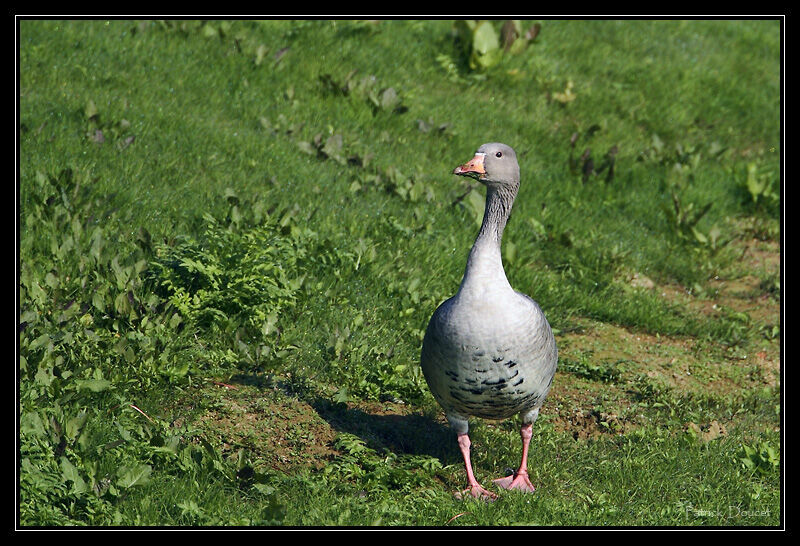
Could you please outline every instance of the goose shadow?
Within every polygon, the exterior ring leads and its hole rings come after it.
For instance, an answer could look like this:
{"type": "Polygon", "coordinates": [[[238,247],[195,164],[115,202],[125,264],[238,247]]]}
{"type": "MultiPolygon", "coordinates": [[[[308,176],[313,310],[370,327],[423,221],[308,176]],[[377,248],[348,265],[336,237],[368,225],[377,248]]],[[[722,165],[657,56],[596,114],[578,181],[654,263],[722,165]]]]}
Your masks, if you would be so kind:
{"type": "Polygon", "coordinates": [[[308,401],[315,411],[337,431],[352,434],[362,439],[368,447],[378,452],[387,451],[400,455],[428,456],[438,459],[445,465],[460,461],[460,454],[456,447],[455,435],[449,427],[428,416],[417,413],[406,414],[373,412],[317,397],[308,401]]]}
{"type": "Polygon", "coordinates": [[[373,411],[329,400],[316,394],[312,388],[300,381],[280,379],[273,376],[264,376],[257,374],[239,373],[230,378],[230,382],[254,386],[260,389],[278,388],[286,394],[306,403],[336,431],[352,434],[364,441],[366,446],[378,452],[390,452],[400,455],[428,456],[438,459],[444,466],[462,461],[452,429],[447,425],[421,413],[395,413],[377,410],[373,411]]]}

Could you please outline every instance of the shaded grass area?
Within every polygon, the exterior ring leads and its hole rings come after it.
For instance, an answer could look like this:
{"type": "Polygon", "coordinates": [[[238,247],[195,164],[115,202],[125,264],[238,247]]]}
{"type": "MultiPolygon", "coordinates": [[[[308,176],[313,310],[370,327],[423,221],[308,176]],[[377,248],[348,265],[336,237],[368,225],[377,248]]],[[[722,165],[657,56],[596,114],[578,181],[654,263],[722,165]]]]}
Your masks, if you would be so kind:
{"type": "MultiPolygon", "coordinates": [[[[779,517],[779,277],[774,256],[779,255],[779,23],[775,21],[544,21],[537,39],[484,72],[472,71],[449,21],[288,21],[246,22],[20,21],[20,522],[24,525],[506,525],[776,525],[779,517]],[[508,496],[494,505],[462,505],[449,497],[462,481],[459,457],[417,366],[422,333],[435,306],[456,291],[483,208],[483,193],[447,175],[483,141],[502,140],[517,148],[524,182],[504,239],[504,260],[511,285],[537,299],[557,331],[563,359],[551,402],[552,421],[543,415],[531,466],[539,473],[535,498],[508,496]],[[745,265],[758,245],[769,259],[745,265]],[[664,354],[648,351],[664,338],[664,354]]],[[[516,425],[476,423],[475,470],[485,480],[517,462],[516,425]]]]}

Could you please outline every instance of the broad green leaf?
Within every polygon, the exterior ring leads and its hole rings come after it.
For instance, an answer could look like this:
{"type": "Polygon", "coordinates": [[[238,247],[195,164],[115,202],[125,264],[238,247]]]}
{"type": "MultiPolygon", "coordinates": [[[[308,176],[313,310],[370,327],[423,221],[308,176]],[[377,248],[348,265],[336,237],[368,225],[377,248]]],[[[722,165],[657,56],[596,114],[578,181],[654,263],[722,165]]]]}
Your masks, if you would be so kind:
{"type": "Polygon", "coordinates": [[[27,434],[31,434],[37,436],[45,436],[46,430],[41,418],[37,412],[24,412],[20,418],[20,431],[27,434]]]}
{"type": "Polygon", "coordinates": [[[139,485],[143,485],[149,482],[149,478],[152,472],[152,467],[147,464],[137,464],[139,465],[126,466],[122,467],[117,473],[118,478],[117,485],[126,489],[132,487],[139,485]]]}
{"type": "Polygon", "coordinates": [[[79,434],[81,430],[86,422],[88,415],[86,411],[82,410],[74,417],[68,420],[65,425],[65,433],[68,439],[75,439],[79,434]]]}
{"type": "Polygon", "coordinates": [[[66,457],[62,456],[61,459],[62,479],[65,481],[71,481],[73,485],[72,484],[71,492],[75,494],[80,494],[85,492],[89,489],[86,483],[80,475],[78,470],[66,457]]]}
{"type": "Polygon", "coordinates": [[[58,288],[59,284],[58,276],[57,278],[52,272],[48,272],[45,276],[45,282],[49,287],[54,289],[58,288]]]}
{"type": "Polygon", "coordinates": [[[104,246],[104,239],[103,234],[101,228],[96,227],[92,234],[92,242],[90,250],[90,255],[95,258],[98,263],[100,263],[101,254],[104,246]]]}
{"type": "Polygon", "coordinates": [[[380,105],[381,109],[388,111],[392,111],[400,104],[401,100],[396,91],[391,87],[389,87],[382,92],[380,96],[380,105]]]}
{"type": "Polygon", "coordinates": [[[503,54],[500,45],[499,37],[493,25],[490,21],[481,21],[473,31],[473,49],[470,61],[472,68],[489,68],[498,62],[503,54]]]}
{"type": "Polygon", "coordinates": [[[47,345],[51,340],[50,334],[42,334],[36,338],[33,342],[31,342],[28,348],[30,351],[34,351],[38,349],[43,346],[47,345]]]}
{"type": "Polygon", "coordinates": [[[695,227],[691,225],[691,230],[695,238],[699,243],[703,244],[707,244],[708,240],[708,239],[705,234],[704,234],[695,227]]]}
{"type": "Polygon", "coordinates": [[[230,187],[226,187],[223,193],[223,197],[229,204],[234,205],[238,205],[240,202],[240,200],[234,189],[230,187]]]}
{"type": "Polygon", "coordinates": [[[481,21],[473,31],[473,47],[476,52],[481,55],[484,55],[490,51],[499,48],[500,44],[498,35],[490,21],[481,21]]]}
{"type": "Polygon", "coordinates": [[[54,376],[51,368],[39,368],[34,376],[34,380],[37,384],[45,386],[50,386],[54,380],[54,376]]]}
{"type": "Polygon", "coordinates": [[[89,379],[87,380],[76,380],[76,384],[79,390],[84,389],[88,389],[94,392],[101,392],[106,390],[112,387],[112,383],[108,380],[104,379],[89,379]]]}
{"type": "Polygon", "coordinates": [[[127,292],[120,292],[116,297],[114,302],[115,310],[119,315],[126,316],[130,313],[132,309],[128,297],[127,292]]]}
{"type": "Polygon", "coordinates": [[[84,113],[87,119],[91,119],[97,116],[99,111],[94,101],[90,99],[86,105],[84,113]]]}
{"type": "Polygon", "coordinates": [[[209,23],[206,23],[201,30],[203,36],[207,38],[212,38],[219,37],[220,33],[219,33],[218,29],[209,23]]]}
{"type": "Polygon", "coordinates": [[[92,295],[92,304],[97,310],[101,312],[105,312],[106,306],[105,302],[104,295],[101,291],[94,291],[92,295]]]}
{"type": "Polygon", "coordinates": [[[261,44],[256,49],[255,61],[255,65],[258,66],[262,63],[268,51],[268,49],[265,45],[261,44]]]}

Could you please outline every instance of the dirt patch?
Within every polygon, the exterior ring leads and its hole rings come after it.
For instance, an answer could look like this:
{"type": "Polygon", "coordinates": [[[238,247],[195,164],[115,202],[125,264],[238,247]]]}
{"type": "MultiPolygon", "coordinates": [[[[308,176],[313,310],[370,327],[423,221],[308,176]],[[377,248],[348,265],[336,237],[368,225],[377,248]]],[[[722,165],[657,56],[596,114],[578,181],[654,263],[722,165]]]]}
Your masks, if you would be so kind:
{"type": "MultiPolygon", "coordinates": [[[[576,331],[559,335],[559,369],[552,390],[543,410],[557,430],[567,431],[577,439],[593,438],[601,435],[625,433],[646,422],[637,406],[644,387],[650,386],[656,390],[672,390],[678,393],[706,395],[725,395],[766,386],[773,387],[780,382],[780,346],[778,338],[757,340],[745,350],[687,337],[662,336],[634,331],[611,324],[582,319],[576,331]]],[[[724,425],[706,423],[688,425],[700,440],[707,441],[725,434],[724,425]]]]}
{"type": "Polygon", "coordinates": [[[579,334],[565,334],[559,338],[560,361],[589,361],[596,365],[614,366],[621,378],[631,380],[640,374],[661,381],[665,386],[682,390],[724,393],[736,389],[755,386],[776,386],[779,377],[780,367],[780,353],[778,340],[765,340],[759,346],[748,352],[736,350],[709,342],[690,338],[663,336],[631,331],[625,328],[609,324],[585,321],[585,331],[579,334]]]}
{"type": "Polygon", "coordinates": [[[261,388],[248,385],[213,382],[194,393],[194,397],[199,399],[205,410],[192,424],[203,431],[208,439],[215,441],[225,457],[234,456],[241,448],[245,448],[255,467],[264,466],[285,472],[297,467],[320,468],[338,453],[332,446],[337,433],[307,402],[288,395],[278,388],[261,388]]]}
{"type": "Polygon", "coordinates": [[[564,415],[556,414],[553,419],[556,430],[568,431],[577,440],[582,440],[599,437],[604,434],[622,434],[634,428],[635,424],[624,420],[615,413],[611,413],[587,409],[573,409],[571,414],[564,415]]]}
{"type": "Polygon", "coordinates": [[[699,440],[705,443],[727,435],[727,428],[716,420],[714,420],[707,424],[701,425],[691,422],[687,423],[684,428],[685,432],[693,436],[699,440]]]}
{"type": "Polygon", "coordinates": [[[727,250],[733,255],[731,264],[702,287],[686,287],[675,284],[660,284],[638,272],[628,272],[621,275],[616,281],[634,289],[651,290],[670,302],[705,316],[717,318],[727,313],[744,313],[751,322],[766,325],[780,325],[780,277],[781,255],[779,242],[766,241],[755,238],[733,240],[727,250]]]}
{"type": "Polygon", "coordinates": [[[780,325],[780,305],[775,296],[780,290],[774,283],[779,283],[776,276],[773,280],[768,276],[748,274],[733,278],[718,277],[708,281],[706,290],[700,295],[693,294],[691,290],[677,285],[661,285],[654,288],[664,298],[672,303],[676,303],[696,313],[709,317],[718,318],[735,313],[745,313],[744,319],[762,325],[780,325]]]}
{"type": "Polygon", "coordinates": [[[180,421],[189,421],[228,458],[237,456],[240,449],[245,449],[254,469],[267,468],[289,473],[301,468],[319,469],[341,454],[336,447],[336,439],[341,432],[357,435],[371,450],[400,454],[425,455],[456,463],[458,454],[447,422],[439,412],[425,415],[403,403],[367,401],[336,403],[325,397],[292,390],[292,381],[288,377],[249,377],[211,381],[195,390],[179,405],[180,421]]]}
{"type": "Polygon", "coordinates": [[[327,400],[319,399],[314,404],[314,410],[337,431],[353,434],[365,441],[367,446],[379,453],[390,452],[397,454],[424,455],[438,458],[442,460],[451,460],[456,452],[451,429],[438,406],[430,406],[427,413],[403,403],[365,401],[334,404],[327,400]]]}
{"type": "Polygon", "coordinates": [[[690,338],[669,337],[632,332],[612,325],[588,323],[584,325],[585,334],[563,336],[564,355],[587,353],[595,360],[626,359],[629,372],[642,374],[668,387],[686,391],[721,393],[757,386],[776,386],[780,379],[780,336],[781,320],[780,291],[781,255],[779,242],[750,237],[736,238],[725,251],[733,253],[731,264],[702,287],[685,287],[674,284],[659,284],[641,274],[629,273],[617,280],[636,290],[651,290],[670,302],[698,315],[716,319],[725,318],[742,324],[759,335],[746,348],[729,347],[690,338]]]}
{"type": "Polygon", "coordinates": [[[733,257],[731,264],[708,282],[705,287],[685,287],[674,284],[657,284],[650,279],[637,273],[628,273],[622,281],[632,287],[653,290],[669,301],[704,315],[718,317],[724,313],[746,313],[753,322],[775,325],[780,323],[780,295],[781,253],[780,244],[776,241],[765,241],[754,238],[732,240],[729,250],[733,257]]]}

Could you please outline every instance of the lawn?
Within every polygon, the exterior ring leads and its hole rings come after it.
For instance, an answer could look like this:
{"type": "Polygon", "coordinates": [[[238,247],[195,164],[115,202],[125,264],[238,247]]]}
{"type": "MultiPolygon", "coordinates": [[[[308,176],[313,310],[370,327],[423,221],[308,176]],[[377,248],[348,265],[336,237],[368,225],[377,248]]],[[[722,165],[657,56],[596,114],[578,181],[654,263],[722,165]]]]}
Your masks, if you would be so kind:
{"type": "MultiPolygon", "coordinates": [[[[461,21],[238,21],[18,20],[18,59],[18,527],[37,526],[657,526],[782,526],[782,77],[780,20],[461,21]],[[520,158],[522,184],[503,241],[504,264],[511,286],[536,298],[553,326],[559,349],[559,370],[534,431],[529,466],[536,493],[503,492],[494,503],[457,500],[452,494],[466,484],[460,453],[418,367],[422,335],[435,307],[456,292],[483,213],[484,189],[450,173],[489,140],[511,144],[520,158]]],[[[519,462],[518,422],[472,422],[473,462],[478,479],[485,483],[519,462]]]]}

